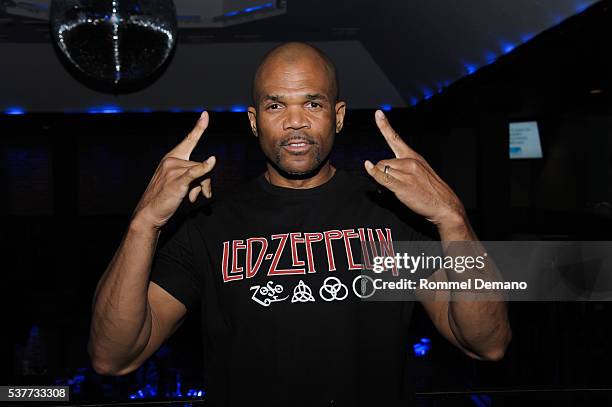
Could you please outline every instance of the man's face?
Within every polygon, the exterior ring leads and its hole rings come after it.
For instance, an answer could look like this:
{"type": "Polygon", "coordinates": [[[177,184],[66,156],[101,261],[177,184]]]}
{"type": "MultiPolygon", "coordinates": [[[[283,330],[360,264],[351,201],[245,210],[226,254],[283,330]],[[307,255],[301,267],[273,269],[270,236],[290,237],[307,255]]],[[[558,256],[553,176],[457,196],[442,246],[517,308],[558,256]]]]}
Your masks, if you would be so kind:
{"type": "Polygon", "coordinates": [[[258,137],[263,152],[276,169],[290,175],[305,175],[313,172],[326,160],[333,146],[335,133],[340,131],[344,115],[344,102],[335,103],[327,70],[315,58],[304,58],[295,62],[270,61],[260,74],[258,86],[258,106],[249,108],[249,117],[253,130],[258,137]]]}

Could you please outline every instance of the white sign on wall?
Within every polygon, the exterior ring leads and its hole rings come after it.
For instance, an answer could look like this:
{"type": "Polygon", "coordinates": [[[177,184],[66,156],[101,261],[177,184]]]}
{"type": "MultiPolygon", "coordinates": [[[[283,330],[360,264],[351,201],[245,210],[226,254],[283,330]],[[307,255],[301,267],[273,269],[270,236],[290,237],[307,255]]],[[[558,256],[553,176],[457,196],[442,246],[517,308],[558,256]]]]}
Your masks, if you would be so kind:
{"type": "Polygon", "coordinates": [[[542,158],[542,152],[538,125],[536,121],[531,121],[527,122],[517,122],[509,124],[509,155],[511,159],[530,158],[542,158]]]}

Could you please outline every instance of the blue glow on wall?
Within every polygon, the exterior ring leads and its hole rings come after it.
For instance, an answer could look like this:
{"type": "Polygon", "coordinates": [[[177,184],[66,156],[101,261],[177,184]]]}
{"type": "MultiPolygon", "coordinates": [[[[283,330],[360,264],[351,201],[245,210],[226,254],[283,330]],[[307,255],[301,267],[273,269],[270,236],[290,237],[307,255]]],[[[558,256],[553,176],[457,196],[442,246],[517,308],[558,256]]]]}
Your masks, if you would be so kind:
{"type": "Polygon", "coordinates": [[[437,82],[436,84],[437,88],[437,92],[440,93],[444,91],[449,85],[450,87],[451,81],[449,80],[444,80],[446,81],[437,82]]]}
{"type": "Polygon", "coordinates": [[[488,65],[494,62],[498,59],[498,55],[495,53],[491,51],[489,51],[485,53],[485,59],[488,65]]]}
{"type": "Polygon", "coordinates": [[[5,114],[10,115],[21,115],[25,114],[25,110],[23,108],[17,107],[8,107],[4,112],[5,114]]]}
{"type": "Polygon", "coordinates": [[[575,9],[577,13],[581,13],[587,9],[590,5],[591,4],[585,3],[579,3],[576,5],[576,9],[575,9]]]}
{"type": "Polygon", "coordinates": [[[516,45],[512,43],[504,41],[500,44],[501,46],[502,51],[506,54],[512,52],[516,47],[516,45]]]}
{"type": "Polygon", "coordinates": [[[381,104],[383,105],[379,105],[379,108],[384,111],[390,111],[392,110],[392,106],[388,104],[381,104]]]}
{"type": "Polygon", "coordinates": [[[230,110],[232,112],[245,112],[247,111],[247,107],[242,105],[233,105],[230,110]]]}
{"type": "Polygon", "coordinates": [[[473,64],[468,63],[464,64],[465,71],[466,71],[468,75],[470,75],[476,72],[478,68],[478,66],[474,64],[473,64]]]}
{"type": "Polygon", "coordinates": [[[561,23],[564,19],[564,17],[559,14],[554,14],[552,17],[552,19],[555,25],[557,25],[561,23]]]}
{"type": "Polygon", "coordinates": [[[87,111],[87,113],[94,114],[112,114],[121,113],[123,110],[118,106],[109,105],[105,105],[105,106],[90,108],[87,111]]]}

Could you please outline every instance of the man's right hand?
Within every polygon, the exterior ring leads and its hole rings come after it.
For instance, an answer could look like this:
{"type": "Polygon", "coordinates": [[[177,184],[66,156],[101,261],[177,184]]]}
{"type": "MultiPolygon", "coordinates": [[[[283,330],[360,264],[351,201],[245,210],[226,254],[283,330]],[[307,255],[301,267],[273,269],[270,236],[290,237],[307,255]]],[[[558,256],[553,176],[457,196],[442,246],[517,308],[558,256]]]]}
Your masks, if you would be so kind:
{"type": "Polygon", "coordinates": [[[196,185],[192,185],[195,180],[209,173],[214,167],[216,160],[213,155],[203,162],[195,162],[189,160],[191,154],[209,123],[208,113],[204,110],[192,131],[173,149],[163,157],[133,214],[133,219],[137,218],[155,228],[161,228],[172,217],[187,194],[189,195],[189,200],[193,203],[201,192],[207,199],[212,196],[210,178],[205,178],[196,185]]]}

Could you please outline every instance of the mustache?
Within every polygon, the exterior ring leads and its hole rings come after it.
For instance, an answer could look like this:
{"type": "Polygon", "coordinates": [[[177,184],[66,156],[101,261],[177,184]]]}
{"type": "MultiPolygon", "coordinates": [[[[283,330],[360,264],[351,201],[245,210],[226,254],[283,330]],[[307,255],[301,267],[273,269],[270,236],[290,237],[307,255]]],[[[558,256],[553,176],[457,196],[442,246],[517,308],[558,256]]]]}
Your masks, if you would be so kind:
{"type": "Polygon", "coordinates": [[[303,132],[295,132],[290,135],[286,138],[281,141],[280,146],[285,146],[290,144],[290,143],[298,141],[299,142],[304,142],[310,144],[316,144],[315,140],[307,134],[303,132]]]}

